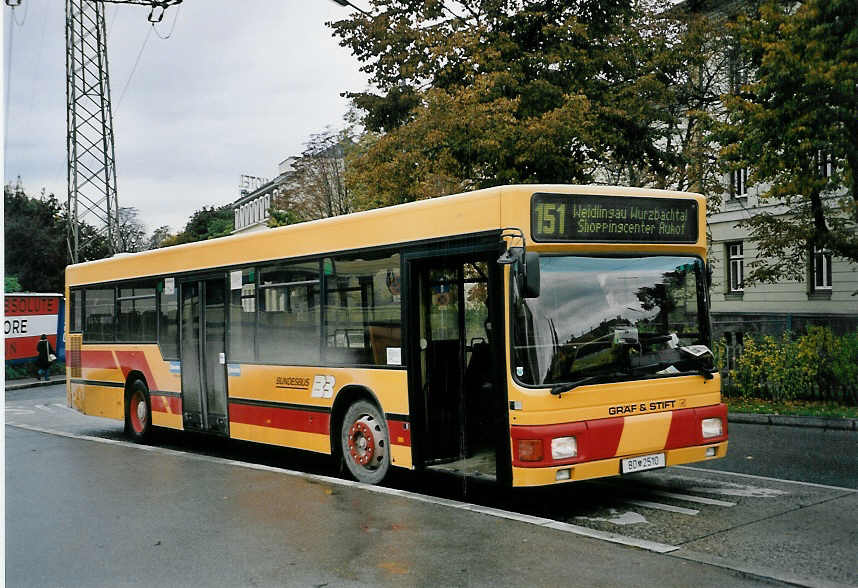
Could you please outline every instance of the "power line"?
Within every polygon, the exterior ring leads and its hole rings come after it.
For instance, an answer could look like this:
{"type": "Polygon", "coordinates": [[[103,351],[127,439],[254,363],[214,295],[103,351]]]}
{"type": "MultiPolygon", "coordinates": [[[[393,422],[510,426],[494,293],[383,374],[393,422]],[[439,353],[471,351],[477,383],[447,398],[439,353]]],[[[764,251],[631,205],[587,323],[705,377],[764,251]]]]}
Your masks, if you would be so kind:
{"type": "Polygon", "coordinates": [[[121,104],[125,94],[136,71],[144,50],[154,28],[154,25],[148,29],[145,37],[128,78],[122,90],[117,105],[117,109],[121,104]]]}

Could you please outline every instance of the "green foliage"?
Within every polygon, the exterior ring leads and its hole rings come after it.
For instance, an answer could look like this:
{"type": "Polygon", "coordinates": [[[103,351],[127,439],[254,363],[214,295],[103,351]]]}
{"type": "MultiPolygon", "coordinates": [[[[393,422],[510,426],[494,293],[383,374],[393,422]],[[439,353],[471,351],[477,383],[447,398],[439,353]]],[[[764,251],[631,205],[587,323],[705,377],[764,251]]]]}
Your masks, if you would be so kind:
{"type": "Polygon", "coordinates": [[[273,228],[295,224],[303,221],[296,212],[292,210],[284,210],[273,208],[269,212],[269,219],[267,225],[268,227],[273,228]]]}
{"type": "Polygon", "coordinates": [[[348,160],[348,183],[361,207],[366,208],[415,200],[467,189],[510,183],[565,183],[605,181],[685,189],[702,186],[703,171],[691,165],[692,157],[705,161],[695,111],[703,109],[718,96],[710,89],[702,93],[695,72],[706,63],[701,22],[680,21],[665,10],[670,3],[617,1],[556,2],[547,0],[519,3],[479,0],[465,4],[441,1],[372,0],[369,14],[353,13],[350,19],[329,24],[340,41],[359,59],[378,93],[350,93],[355,105],[366,113],[363,119],[369,133],[348,160]]]}
{"type": "Polygon", "coordinates": [[[750,183],[770,185],[761,200],[780,201],[790,210],[789,215],[761,213],[744,222],[761,251],[745,276],[746,283],[775,281],[785,278],[803,281],[805,264],[794,261],[806,259],[809,244],[828,248],[836,255],[858,263],[858,175],[858,46],[858,4],[853,0],[766,0],[753,12],[739,19],[732,29],[739,47],[738,58],[749,65],[754,77],[724,99],[727,118],[716,134],[723,147],[721,154],[726,168],[749,167],[750,183]],[[834,159],[831,175],[822,171],[827,156],[834,159]]]}
{"type": "Polygon", "coordinates": [[[29,198],[22,190],[11,189],[8,185],[4,191],[4,235],[5,273],[16,277],[21,290],[35,292],[62,292],[64,288],[64,273],[67,257],[66,234],[66,222],[59,203],[53,195],[40,199],[29,198]]]}
{"type": "MultiPolygon", "coordinates": [[[[8,185],[4,187],[4,199],[5,273],[17,278],[21,290],[33,292],[63,292],[65,268],[67,264],[67,243],[66,238],[67,218],[66,213],[53,194],[35,198],[28,197],[22,188],[8,185]]],[[[88,261],[104,258],[110,254],[106,238],[88,224],[82,224],[79,229],[80,261],[88,261]]]]}
{"type": "Polygon", "coordinates": [[[19,292],[23,290],[17,276],[10,276],[8,275],[4,277],[4,292],[7,293],[19,292]]]}
{"type": "MultiPolygon", "coordinates": [[[[807,334],[797,337],[786,334],[779,338],[766,336],[755,339],[748,337],[729,374],[728,390],[742,397],[752,397],[782,402],[799,399],[808,400],[834,400],[858,405],[858,333],[851,333],[841,337],[835,336],[828,327],[810,327],[807,334]]],[[[716,344],[716,361],[723,367],[725,346],[723,341],[716,344]]]]}
{"type": "Polygon", "coordinates": [[[234,228],[234,213],[231,205],[224,205],[219,207],[204,207],[194,213],[186,225],[183,231],[173,236],[166,236],[160,242],[160,247],[165,247],[211,239],[230,235],[234,228]]]}

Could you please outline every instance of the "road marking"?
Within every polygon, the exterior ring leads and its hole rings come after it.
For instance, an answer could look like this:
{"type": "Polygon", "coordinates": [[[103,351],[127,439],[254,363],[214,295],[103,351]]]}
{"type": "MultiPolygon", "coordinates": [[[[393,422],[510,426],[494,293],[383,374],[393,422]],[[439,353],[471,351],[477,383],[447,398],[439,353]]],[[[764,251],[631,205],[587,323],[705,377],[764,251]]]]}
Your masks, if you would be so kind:
{"type": "Polygon", "coordinates": [[[660,490],[651,490],[650,493],[659,496],[671,498],[691,502],[709,505],[728,507],[736,506],[737,503],[733,502],[684,494],[671,492],[660,490]]]}
{"type": "Polygon", "coordinates": [[[35,408],[48,412],[52,412],[50,408],[43,404],[37,404],[36,403],[35,408]]]}
{"type": "Polygon", "coordinates": [[[699,510],[686,508],[665,504],[647,501],[630,499],[627,499],[622,501],[628,504],[659,510],[692,516],[696,516],[699,512],[699,510]]]}
{"type": "Polygon", "coordinates": [[[70,412],[76,415],[84,416],[86,416],[81,413],[61,403],[54,403],[53,406],[55,406],[70,412]]]}
{"type": "Polygon", "coordinates": [[[790,494],[788,492],[776,489],[752,486],[720,481],[713,481],[717,486],[696,486],[689,489],[690,491],[708,494],[714,494],[737,497],[762,498],[774,498],[790,494]]]}
{"type": "Polygon", "coordinates": [[[406,499],[458,509],[503,519],[511,520],[605,541],[639,548],[659,553],[668,553],[678,550],[680,547],[594,529],[535,516],[525,515],[508,511],[413,493],[408,491],[380,486],[373,486],[353,481],[269,466],[210,456],[200,455],[159,447],[135,444],[130,442],[71,433],[22,424],[14,425],[6,424],[21,429],[63,437],[126,447],[161,454],[225,465],[231,465],[248,469],[283,474],[308,480],[340,486],[357,488],[374,493],[400,497],[406,499]]]}
{"type": "Polygon", "coordinates": [[[574,518],[581,520],[585,520],[601,522],[606,522],[617,525],[625,526],[625,525],[646,523],[648,522],[645,517],[634,511],[627,511],[623,513],[618,513],[617,509],[609,509],[610,514],[610,518],[602,517],[597,517],[577,516],[574,518]]]}
{"type": "Polygon", "coordinates": [[[688,470],[712,474],[722,474],[753,479],[800,485],[825,489],[855,493],[858,489],[807,482],[784,479],[726,471],[677,465],[671,468],[678,469],[688,470]]]}
{"type": "Polygon", "coordinates": [[[5,408],[6,414],[22,415],[33,414],[36,412],[28,409],[16,408],[12,408],[8,407],[5,408]]]}

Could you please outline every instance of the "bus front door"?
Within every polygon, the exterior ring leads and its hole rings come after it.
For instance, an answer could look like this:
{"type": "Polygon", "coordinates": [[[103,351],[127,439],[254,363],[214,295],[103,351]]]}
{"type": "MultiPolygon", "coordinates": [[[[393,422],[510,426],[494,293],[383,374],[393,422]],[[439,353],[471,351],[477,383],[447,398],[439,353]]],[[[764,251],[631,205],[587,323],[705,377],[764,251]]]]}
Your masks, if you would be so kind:
{"type": "Polygon", "coordinates": [[[414,332],[418,333],[419,363],[419,377],[423,438],[423,463],[433,469],[447,470],[466,475],[497,476],[493,416],[497,408],[492,379],[493,353],[489,307],[496,303],[489,300],[495,278],[492,265],[486,260],[470,258],[448,259],[417,262],[412,272],[414,280],[411,300],[419,301],[414,332]]]}
{"type": "Polygon", "coordinates": [[[182,367],[181,372],[183,408],[183,424],[185,429],[228,435],[225,351],[226,284],[224,275],[210,278],[188,281],[181,284],[180,334],[182,367]]]}

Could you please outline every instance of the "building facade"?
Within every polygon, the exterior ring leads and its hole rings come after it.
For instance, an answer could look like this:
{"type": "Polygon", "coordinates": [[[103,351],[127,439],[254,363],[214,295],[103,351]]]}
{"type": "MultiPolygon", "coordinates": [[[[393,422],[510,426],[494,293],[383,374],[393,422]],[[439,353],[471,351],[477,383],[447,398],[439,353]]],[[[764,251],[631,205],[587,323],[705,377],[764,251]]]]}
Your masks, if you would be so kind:
{"type": "Polygon", "coordinates": [[[294,157],[290,157],[280,162],[278,166],[278,175],[273,179],[242,175],[239,184],[240,197],[233,203],[234,215],[234,234],[267,230],[271,207],[279,195],[294,182],[294,157]]]}
{"type": "MultiPolygon", "coordinates": [[[[740,344],[745,334],[768,334],[777,335],[786,331],[801,332],[811,325],[825,325],[842,334],[858,329],[858,264],[836,257],[826,250],[808,250],[803,259],[784,259],[782,263],[803,264],[804,281],[782,280],[773,284],[745,285],[745,277],[752,263],[760,257],[748,229],[740,226],[742,221],[759,214],[788,215],[792,212],[781,203],[759,198],[769,187],[765,185],[748,185],[749,169],[743,168],[726,173],[722,179],[723,190],[721,207],[709,211],[708,221],[711,240],[710,255],[712,270],[711,306],[714,338],[740,344]]],[[[731,19],[748,4],[748,0],[688,0],[678,7],[692,13],[702,13],[719,20],[731,19]]],[[[737,53],[726,44],[727,58],[717,60],[725,70],[719,77],[722,81],[722,93],[735,92],[750,79],[753,73],[736,58],[737,53]]],[[[837,158],[823,158],[819,166],[819,174],[830,176],[837,158]]]]}

